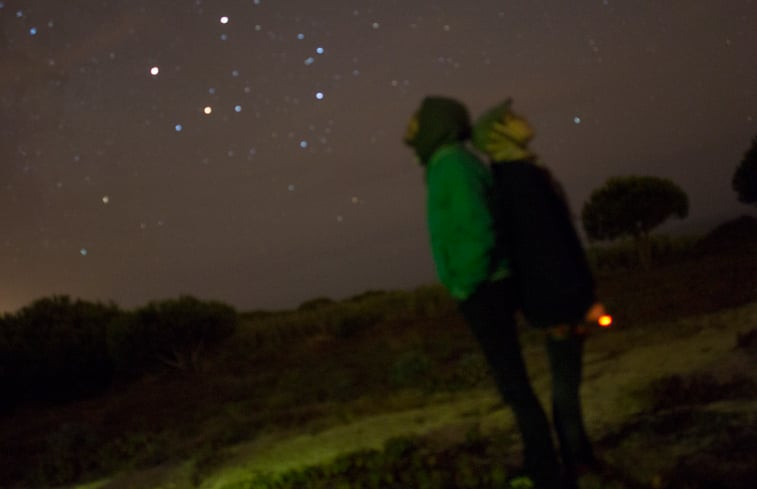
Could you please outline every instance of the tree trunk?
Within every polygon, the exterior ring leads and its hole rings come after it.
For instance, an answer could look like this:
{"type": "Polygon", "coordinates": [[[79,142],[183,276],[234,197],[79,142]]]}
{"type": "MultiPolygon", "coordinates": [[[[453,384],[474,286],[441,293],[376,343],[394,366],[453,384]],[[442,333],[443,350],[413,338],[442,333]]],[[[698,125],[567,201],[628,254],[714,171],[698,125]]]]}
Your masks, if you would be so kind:
{"type": "Polygon", "coordinates": [[[639,265],[641,269],[646,270],[651,269],[651,263],[652,245],[650,237],[648,233],[641,233],[634,237],[638,260],[639,265]]]}

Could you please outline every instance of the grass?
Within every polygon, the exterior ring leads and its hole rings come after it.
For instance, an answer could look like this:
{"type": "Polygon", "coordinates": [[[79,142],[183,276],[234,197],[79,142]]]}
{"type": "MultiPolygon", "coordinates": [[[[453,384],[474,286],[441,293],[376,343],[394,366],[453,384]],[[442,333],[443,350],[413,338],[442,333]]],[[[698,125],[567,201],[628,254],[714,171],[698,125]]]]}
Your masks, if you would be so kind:
{"type": "MultiPolygon", "coordinates": [[[[358,449],[381,450],[388,439],[398,436],[429,437],[443,451],[459,445],[472,425],[479,425],[483,432],[508,438],[512,417],[493,391],[480,351],[442,288],[433,286],[410,292],[371,292],[341,302],[314,300],[295,311],[246,313],[237,334],[203,357],[196,371],[170,372],[115,387],[103,395],[66,404],[26,406],[0,420],[0,486],[9,487],[46,487],[78,481],[109,489],[132,487],[159,488],[226,487],[264,469],[280,472],[323,463],[358,449]]],[[[735,330],[745,339],[750,332],[739,330],[755,317],[752,305],[717,313],[756,300],[757,257],[750,252],[697,255],[694,243],[682,242],[668,248],[678,251],[658,255],[657,267],[647,271],[628,266],[598,269],[599,293],[618,320],[618,330],[593,338],[587,351],[585,397],[592,410],[587,415],[597,436],[621,427],[652,408],[663,415],[670,406],[654,404],[651,381],[664,393],[679,377],[681,393],[699,389],[697,382],[721,382],[723,393],[732,389],[728,379],[686,377],[695,368],[703,369],[736,343],[735,330]],[[659,371],[649,373],[648,366],[659,363],[659,371]],[[678,349],[674,356],[669,349],[673,343],[678,349]]],[[[536,387],[545,395],[547,383],[539,333],[525,330],[522,337],[536,387]]],[[[593,263],[611,263],[617,251],[593,251],[593,263]]],[[[741,378],[736,387],[749,390],[749,383],[741,378]]]]}
{"type": "MultiPolygon", "coordinates": [[[[746,319],[757,314],[757,306],[751,306],[680,321],[679,335],[661,346],[659,340],[667,339],[669,323],[652,323],[642,336],[639,330],[615,332],[595,338],[587,353],[587,379],[584,389],[588,425],[593,434],[610,433],[604,436],[596,436],[605,453],[619,466],[631,471],[630,459],[640,463],[644,443],[664,445],[668,451],[649,460],[641,478],[650,480],[666,468],[659,460],[671,461],[671,450],[680,450],[679,457],[690,456],[706,445],[707,439],[724,426],[733,426],[743,421],[743,415],[720,414],[719,426],[709,426],[715,403],[733,400],[748,400],[753,381],[734,374],[745,366],[745,357],[731,358],[739,334],[745,329],[746,319]],[[682,353],[680,360],[655,363],[649,361],[671,346],[682,353]],[[722,366],[724,358],[730,358],[733,364],[717,373],[729,377],[721,381],[709,372],[715,365],[722,366]],[[695,386],[694,391],[686,387],[670,393],[661,387],[679,382],[686,386],[695,386]],[[674,432],[691,432],[679,440],[660,440],[674,432]],[[709,394],[703,399],[699,390],[705,388],[709,394]],[[708,411],[692,411],[694,406],[708,411]],[[616,349],[608,354],[610,344],[616,349]]],[[[396,435],[410,436],[414,443],[430,449],[432,453],[447,453],[451,450],[461,450],[471,429],[477,427],[487,439],[512,439],[513,431],[512,416],[490,388],[432,398],[424,407],[359,418],[321,431],[265,438],[237,446],[226,455],[224,463],[209,474],[201,487],[219,489],[243,487],[243,481],[254,481],[262,473],[283,473],[309,466],[322,466],[341,456],[361,450],[379,450],[396,435]]],[[[543,374],[534,376],[540,396],[545,400],[547,384],[543,374]]],[[[527,359],[532,366],[538,352],[532,351],[527,359]]],[[[518,460],[509,443],[509,460],[518,460]]],[[[488,470],[498,466],[489,459],[488,470]]]]}

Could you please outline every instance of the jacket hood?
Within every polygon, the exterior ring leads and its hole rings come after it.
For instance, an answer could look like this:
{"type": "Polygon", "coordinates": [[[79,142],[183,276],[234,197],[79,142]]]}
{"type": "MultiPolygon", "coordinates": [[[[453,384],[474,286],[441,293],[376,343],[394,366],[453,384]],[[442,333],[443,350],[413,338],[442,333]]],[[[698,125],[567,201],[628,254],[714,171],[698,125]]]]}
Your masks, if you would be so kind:
{"type": "Polygon", "coordinates": [[[509,161],[528,160],[536,157],[527,146],[534,134],[530,124],[521,116],[511,111],[512,99],[508,99],[484,113],[475,123],[472,132],[472,142],[475,147],[489,156],[494,162],[503,161],[509,161]]]}
{"type": "Polygon", "coordinates": [[[463,141],[470,136],[471,127],[468,112],[464,105],[454,99],[442,97],[426,97],[422,102],[421,106],[415,116],[417,124],[417,132],[404,142],[414,149],[423,166],[427,165],[433,154],[437,149],[444,145],[463,141]]]}

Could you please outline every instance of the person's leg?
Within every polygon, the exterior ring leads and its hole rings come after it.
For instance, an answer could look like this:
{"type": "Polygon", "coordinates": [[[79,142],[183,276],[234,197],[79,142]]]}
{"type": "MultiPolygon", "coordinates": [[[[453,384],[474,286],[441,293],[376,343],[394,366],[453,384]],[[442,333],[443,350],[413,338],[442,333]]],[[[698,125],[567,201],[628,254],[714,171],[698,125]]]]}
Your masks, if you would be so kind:
{"type": "Polygon", "coordinates": [[[546,346],[550,362],[552,378],[553,418],[559,441],[561,458],[569,477],[575,477],[580,467],[593,465],[595,461],[591,444],[585,430],[579,393],[582,371],[582,359],[583,345],[585,337],[572,332],[564,336],[548,334],[546,346]]]}
{"type": "Polygon", "coordinates": [[[550,488],[557,487],[560,469],[547,417],[530,384],[521,351],[514,316],[514,309],[512,305],[512,294],[508,280],[482,286],[473,296],[461,304],[461,311],[482,348],[502,397],[512,407],[524,446],[524,468],[540,487],[550,488]]]}

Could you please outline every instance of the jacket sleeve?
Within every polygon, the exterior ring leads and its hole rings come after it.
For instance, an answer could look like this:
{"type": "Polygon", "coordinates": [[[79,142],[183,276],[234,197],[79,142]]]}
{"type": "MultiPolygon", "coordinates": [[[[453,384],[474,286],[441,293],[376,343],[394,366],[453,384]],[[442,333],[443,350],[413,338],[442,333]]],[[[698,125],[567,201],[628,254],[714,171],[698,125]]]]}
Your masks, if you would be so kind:
{"type": "Polygon", "coordinates": [[[428,214],[432,251],[440,279],[455,299],[464,300],[472,294],[480,284],[488,278],[494,241],[493,225],[489,203],[490,182],[485,178],[486,169],[470,154],[471,161],[466,161],[467,154],[456,153],[448,156],[435,163],[428,173],[428,214]]]}

